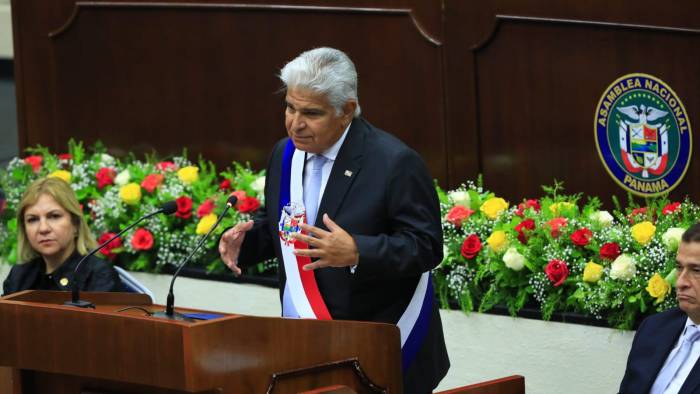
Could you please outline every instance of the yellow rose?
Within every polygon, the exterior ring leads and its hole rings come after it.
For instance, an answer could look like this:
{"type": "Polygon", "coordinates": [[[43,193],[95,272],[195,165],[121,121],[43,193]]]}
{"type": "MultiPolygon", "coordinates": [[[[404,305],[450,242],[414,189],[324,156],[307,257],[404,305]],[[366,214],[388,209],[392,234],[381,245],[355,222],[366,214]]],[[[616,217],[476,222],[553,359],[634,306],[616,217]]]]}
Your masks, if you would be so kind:
{"type": "Polygon", "coordinates": [[[503,198],[492,197],[484,202],[480,207],[480,211],[486,215],[490,219],[494,220],[504,211],[508,208],[508,204],[503,198]]]}
{"type": "Polygon", "coordinates": [[[70,172],[63,170],[58,170],[53,172],[47,177],[53,177],[58,178],[63,180],[67,183],[70,183],[72,177],[70,172]]]}
{"type": "Polygon", "coordinates": [[[649,294],[654,298],[656,298],[656,304],[661,303],[670,292],[671,288],[668,282],[657,273],[655,273],[649,280],[646,289],[649,294]]]}
{"type": "Polygon", "coordinates": [[[212,213],[204,216],[200,220],[197,225],[196,230],[196,234],[203,235],[207,233],[212,227],[215,223],[217,219],[216,215],[212,213]]]}
{"type": "Polygon", "coordinates": [[[557,216],[559,215],[561,211],[569,210],[576,207],[576,205],[572,203],[568,202],[557,202],[559,203],[554,203],[549,206],[549,209],[551,213],[557,216]]]}
{"type": "Polygon", "coordinates": [[[650,242],[654,235],[657,228],[649,221],[645,221],[632,226],[631,231],[632,236],[639,244],[644,245],[650,242]]]}
{"type": "Polygon", "coordinates": [[[492,233],[487,239],[486,241],[489,246],[494,252],[499,253],[504,251],[508,246],[508,244],[505,231],[497,230],[492,233]]]}
{"type": "Polygon", "coordinates": [[[141,188],[139,184],[135,183],[130,183],[121,187],[119,191],[119,195],[123,202],[128,205],[135,205],[140,201],[141,197],[141,188]]]}
{"type": "Polygon", "coordinates": [[[585,282],[594,283],[598,282],[601,278],[603,270],[603,266],[593,262],[594,261],[589,261],[584,268],[583,275],[583,279],[585,282]]]}
{"type": "Polygon", "coordinates": [[[184,167],[177,171],[177,175],[182,182],[186,184],[191,184],[198,180],[198,173],[199,169],[195,166],[188,166],[184,167]]]}

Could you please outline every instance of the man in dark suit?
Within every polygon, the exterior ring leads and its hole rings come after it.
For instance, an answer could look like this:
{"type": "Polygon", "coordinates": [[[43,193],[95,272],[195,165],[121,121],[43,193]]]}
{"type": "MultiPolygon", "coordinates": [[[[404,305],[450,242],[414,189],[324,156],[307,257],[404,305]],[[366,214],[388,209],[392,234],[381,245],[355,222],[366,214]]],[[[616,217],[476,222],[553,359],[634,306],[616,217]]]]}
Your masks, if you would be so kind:
{"type": "Polygon", "coordinates": [[[391,135],[376,128],[361,118],[357,92],[357,76],[353,63],[343,52],[330,48],[319,48],[303,53],[284,67],[280,76],[286,87],[285,123],[288,136],[274,146],[268,166],[265,190],[266,207],[251,221],[237,225],[223,234],[219,246],[222,259],[236,275],[240,273],[239,265],[251,264],[276,256],[280,261],[280,288],[284,316],[326,319],[360,320],[398,324],[401,332],[405,392],[425,393],[432,391],[447,372],[449,365],[438,308],[433,293],[430,272],[442,259],[442,236],[438,199],[427,168],[417,153],[391,135]]]}
{"type": "Polygon", "coordinates": [[[700,321],[700,222],[689,228],[683,235],[677,254],[677,275],[676,290],[679,307],[650,316],[643,321],[636,333],[628,359],[627,366],[620,388],[620,393],[679,393],[683,394],[700,393],[700,339],[700,332],[697,325],[700,321]]]}

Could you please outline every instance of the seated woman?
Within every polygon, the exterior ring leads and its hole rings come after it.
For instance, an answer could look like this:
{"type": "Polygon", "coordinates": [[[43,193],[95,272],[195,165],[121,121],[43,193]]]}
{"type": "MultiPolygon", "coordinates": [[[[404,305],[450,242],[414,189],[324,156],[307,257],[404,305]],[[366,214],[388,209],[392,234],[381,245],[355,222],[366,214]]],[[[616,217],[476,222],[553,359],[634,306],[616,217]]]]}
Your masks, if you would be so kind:
{"type": "MultiPolygon", "coordinates": [[[[13,266],[3,285],[3,295],[29,289],[40,290],[57,290],[70,291],[74,278],[74,271],[81,258],[97,245],[82,214],[81,209],[74,192],[66,182],[57,178],[43,178],[32,183],[26,191],[18,207],[18,256],[22,263],[13,266]]],[[[92,256],[81,265],[78,275],[81,291],[121,291],[123,287],[118,274],[111,264],[92,256]]]]}

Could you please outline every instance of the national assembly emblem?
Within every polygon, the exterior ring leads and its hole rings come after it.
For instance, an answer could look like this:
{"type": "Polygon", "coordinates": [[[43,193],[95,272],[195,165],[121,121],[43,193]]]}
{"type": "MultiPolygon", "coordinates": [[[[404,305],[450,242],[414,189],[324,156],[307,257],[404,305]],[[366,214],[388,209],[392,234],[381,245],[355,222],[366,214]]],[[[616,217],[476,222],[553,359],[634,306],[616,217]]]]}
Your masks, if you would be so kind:
{"type": "Polygon", "coordinates": [[[599,155],[607,171],[620,186],[634,194],[647,197],[656,196],[669,192],[679,184],[684,176],[689,165],[692,149],[692,137],[690,121],[679,97],[665,82],[649,74],[634,73],[619,78],[608,87],[600,99],[597,107],[594,121],[595,138],[599,155]]]}

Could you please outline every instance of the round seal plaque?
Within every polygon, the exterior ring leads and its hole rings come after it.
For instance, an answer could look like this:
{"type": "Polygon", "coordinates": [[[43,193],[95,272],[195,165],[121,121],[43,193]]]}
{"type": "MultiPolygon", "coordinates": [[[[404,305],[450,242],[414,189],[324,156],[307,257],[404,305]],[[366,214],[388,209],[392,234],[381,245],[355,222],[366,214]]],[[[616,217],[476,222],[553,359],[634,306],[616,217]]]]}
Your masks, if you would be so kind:
{"type": "Polygon", "coordinates": [[[634,194],[647,197],[656,196],[669,192],[679,184],[684,176],[689,165],[692,151],[692,140],[691,125],[684,107],[678,95],[663,81],[651,75],[639,73],[633,73],[621,77],[608,86],[599,101],[595,112],[594,127],[597,150],[607,171],[620,186],[634,194]]]}

